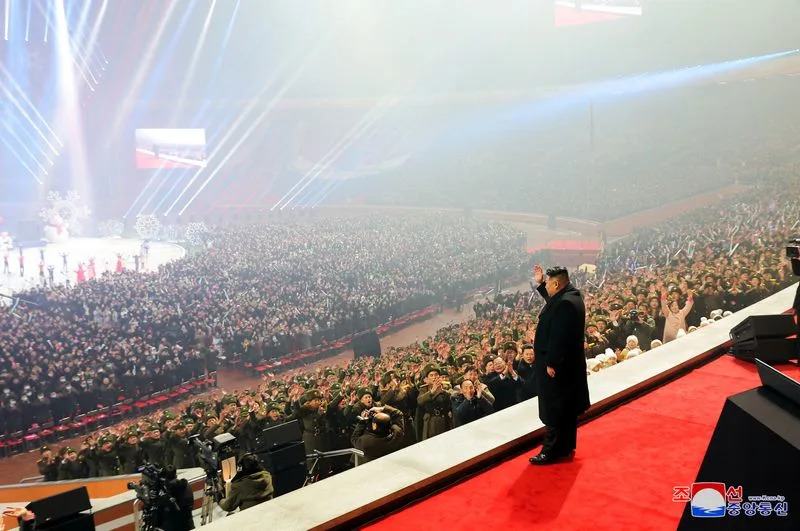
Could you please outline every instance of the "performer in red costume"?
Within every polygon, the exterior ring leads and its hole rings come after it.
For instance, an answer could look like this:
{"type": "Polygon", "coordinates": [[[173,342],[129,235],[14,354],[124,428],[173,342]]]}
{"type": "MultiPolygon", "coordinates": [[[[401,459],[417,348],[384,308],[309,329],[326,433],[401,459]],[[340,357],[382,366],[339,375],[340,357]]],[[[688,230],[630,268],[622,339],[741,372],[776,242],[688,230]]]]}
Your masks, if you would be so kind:
{"type": "Polygon", "coordinates": [[[90,258],[88,262],[88,278],[91,279],[96,278],[96,273],[95,260],[94,258],[90,258]]]}
{"type": "Polygon", "coordinates": [[[122,255],[118,253],[117,257],[116,270],[117,273],[122,273],[123,271],[123,262],[122,255]]]}
{"type": "Polygon", "coordinates": [[[86,277],[83,265],[81,262],[78,267],[77,274],[77,283],[82,283],[86,281],[86,277]]]}

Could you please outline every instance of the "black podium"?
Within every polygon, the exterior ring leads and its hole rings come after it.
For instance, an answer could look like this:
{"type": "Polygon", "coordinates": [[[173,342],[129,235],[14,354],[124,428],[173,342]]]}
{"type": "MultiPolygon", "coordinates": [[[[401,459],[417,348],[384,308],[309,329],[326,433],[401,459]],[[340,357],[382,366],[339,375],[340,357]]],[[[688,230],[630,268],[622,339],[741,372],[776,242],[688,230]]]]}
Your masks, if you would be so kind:
{"type": "Polygon", "coordinates": [[[741,493],[730,498],[724,497],[725,509],[722,516],[702,516],[702,506],[717,497],[713,490],[706,491],[703,502],[693,500],[687,504],[679,526],[679,530],[739,530],[766,529],[778,531],[800,529],[800,384],[776,371],[767,365],[757,361],[764,386],[729,397],[726,401],[696,479],[694,483],[707,482],[723,484],[726,493],[741,487],[741,493]],[[786,504],[778,506],[781,496],[786,504]],[[775,507],[779,507],[781,515],[776,514],[775,507]],[[735,501],[741,495],[741,502],[735,501]],[[772,509],[767,510],[767,502],[772,509]]]}

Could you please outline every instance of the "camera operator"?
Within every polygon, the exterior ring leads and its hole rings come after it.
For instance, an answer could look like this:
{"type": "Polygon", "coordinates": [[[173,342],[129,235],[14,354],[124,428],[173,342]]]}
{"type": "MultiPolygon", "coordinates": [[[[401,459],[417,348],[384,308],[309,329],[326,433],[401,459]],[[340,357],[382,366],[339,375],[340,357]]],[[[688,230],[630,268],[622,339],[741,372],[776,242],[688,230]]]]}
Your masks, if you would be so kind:
{"type": "Polygon", "coordinates": [[[389,454],[404,447],[404,416],[402,411],[387,405],[377,407],[373,407],[358,417],[359,421],[350,439],[354,447],[364,452],[363,462],[367,462],[389,454]]]}
{"type": "Polygon", "coordinates": [[[274,490],[270,473],[263,469],[257,458],[251,454],[247,454],[240,459],[239,464],[240,469],[230,482],[226,483],[225,497],[218,502],[220,507],[227,512],[234,512],[237,508],[244,510],[273,498],[274,490]]]}
{"type": "Polygon", "coordinates": [[[139,484],[129,483],[127,488],[136,490],[137,498],[144,504],[143,513],[143,529],[159,529],[163,531],[184,531],[194,529],[194,523],[192,517],[193,493],[187,479],[177,479],[177,471],[171,467],[161,468],[152,464],[146,464],[142,470],[142,480],[139,484]]]}
{"type": "Polygon", "coordinates": [[[654,324],[650,324],[640,312],[635,308],[628,311],[627,316],[620,317],[621,309],[612,309],[609,314],[615,331],[614,340],[612,343],[612,348],[625,348],[627,336],[635,335],[639,341],[639,345],[649,345],[653,338],[655,328],[654,324]]]}

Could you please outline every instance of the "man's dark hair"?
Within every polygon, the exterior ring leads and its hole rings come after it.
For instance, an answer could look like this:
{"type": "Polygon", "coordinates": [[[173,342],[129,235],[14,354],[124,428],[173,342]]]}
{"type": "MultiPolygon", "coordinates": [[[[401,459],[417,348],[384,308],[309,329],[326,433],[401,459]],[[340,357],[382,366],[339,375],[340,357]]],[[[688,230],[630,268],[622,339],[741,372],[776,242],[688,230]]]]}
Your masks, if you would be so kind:
{"type": "Polygon", "coordinates": [[[554,266],[546,270],[546,275],[551,278],[557,278],[565,284],[569,282],[569,276],[567,268],[560,266],[554,266]]]}

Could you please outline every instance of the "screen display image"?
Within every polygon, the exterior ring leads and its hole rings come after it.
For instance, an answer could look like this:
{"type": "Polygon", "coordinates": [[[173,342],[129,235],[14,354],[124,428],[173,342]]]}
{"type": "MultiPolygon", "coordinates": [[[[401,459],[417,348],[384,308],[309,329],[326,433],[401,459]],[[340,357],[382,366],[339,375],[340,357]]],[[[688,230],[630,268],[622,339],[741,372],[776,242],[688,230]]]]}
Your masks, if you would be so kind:
{"type": "Polygon", "coordinates": [[[181,168],[198,168],[206,166],[206,138],[204,129],[137,129],[135,133],[136,151],[136,167],[140,169],[181,168]]]}
{"type": "Polygon", "coordinates": [[[616,20],[626,17],[642,15],[642,0],[555,0],[554,13],[556,27],[581,25],[616,20]]]}

